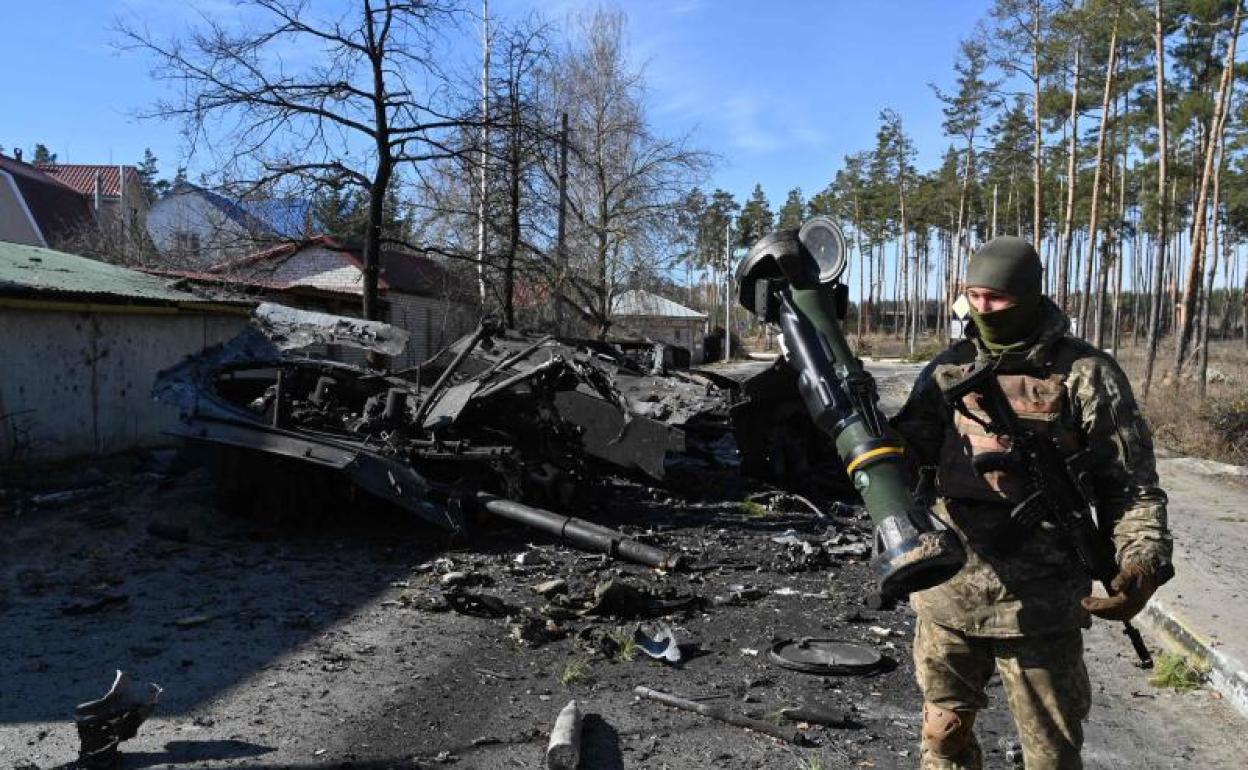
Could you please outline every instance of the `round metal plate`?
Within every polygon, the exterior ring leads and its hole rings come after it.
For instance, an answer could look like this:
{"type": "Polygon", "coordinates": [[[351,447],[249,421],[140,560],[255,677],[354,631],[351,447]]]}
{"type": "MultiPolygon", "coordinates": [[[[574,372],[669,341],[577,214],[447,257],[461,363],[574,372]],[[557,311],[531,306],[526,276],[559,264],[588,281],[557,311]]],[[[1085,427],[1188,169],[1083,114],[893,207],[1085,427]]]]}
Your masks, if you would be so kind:
{"type": "Polygon", "coordinates": [[[807,673],[828,675],[864,674],[873,672],[881,666],[883,658],[879,653],[862,645],[826,638],[807,638],[781,640],[771,648],[769,655],[771,660],[782,667],[807,673]]]}
{"type": "Polygon", "coordinates": [[[847,252],[844,236],[838,225],[827,216],[818,216],[808,221],[800,228],[799,239],[814,260],[819,272],[817,279],[818,283],[823,284],[834,282],[844,271],[847,263],[847,252]]]}

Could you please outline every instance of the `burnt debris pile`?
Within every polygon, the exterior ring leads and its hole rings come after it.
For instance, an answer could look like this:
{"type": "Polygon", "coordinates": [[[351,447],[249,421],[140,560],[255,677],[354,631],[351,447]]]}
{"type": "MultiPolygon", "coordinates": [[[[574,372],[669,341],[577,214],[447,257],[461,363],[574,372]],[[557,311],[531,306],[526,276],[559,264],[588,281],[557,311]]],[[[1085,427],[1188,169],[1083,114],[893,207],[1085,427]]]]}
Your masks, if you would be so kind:
{"type": "Polygon", "coordinates": [[[786,399],[782,374],[769,371],[753,386],[711,371],[689,369],[685,351],[652,342],[573,339],[505,330],[488,321],[419,366],[389,371],[368,364],[402,352],[407,333],[387,325],[265,304],[242,334],[162,372],[154,385],[155,398],[179,408],[181,420],[170,432],[201,448],[212,448],[226,500],[257,501],[275,480],[274,468],[312,470],[316,481],[300,481],[301,495],[274,507],[299,510],[333,498],[328,487],[392,504],[452,533],[463,532],[472,513],[488,513],[535,526],[575,544],[655,566],[672,566],[663,553],[631,543],[611,530],[546,510],[577,510],[594,497],[596,483],[609,476],[631,476],[652,484],[713,469],[745,469],[758,476],[790,480],[813,464],[780,435],[800,415],[786,399]],[[764,437],[739,448],[736,433],[762,423],[773,427],[764,437]],[[350,348],[359,365],[331,360],[350,348]]]}

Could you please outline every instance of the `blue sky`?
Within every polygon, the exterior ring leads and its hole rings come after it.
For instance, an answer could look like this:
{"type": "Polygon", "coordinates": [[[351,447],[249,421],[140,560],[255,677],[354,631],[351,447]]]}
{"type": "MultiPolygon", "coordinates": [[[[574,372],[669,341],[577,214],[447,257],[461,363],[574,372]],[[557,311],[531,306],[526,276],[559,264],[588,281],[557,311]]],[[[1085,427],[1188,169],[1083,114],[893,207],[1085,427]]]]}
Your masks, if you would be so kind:
{"type": "MultiPolygon", "coordinates": [[[[872,146],[879,111],[887,106],[899,110],[919,149],[919,168],[934,166],[948,141],[941,135],[939,105],[928,83],[950,86],[957,44],[985,14],[988,0],[759,1],[739,0],[624,0],[614,5],[629,14],[629,36],[637,62],[646,67],[652,119],[664,134],[690,134],[693,143],[721,158],[707,184],[730,190],[741,200],[760,182],[777,208],[790,188],[799,186],[808,197],[829,181],[844,154],[872,146]]],[[[112,23],[118,16],[140,21],[160,33],[178,32],[194,22],[194,14],[180,3],[163,0],[47,0],[5,3],[6,44],[0,48],[0,91],[7,97],[0,118],[0,147],[30,152],[37,141],[47,144],[67,163],[134,163],[151,146],[169,176],[185,152],[177,126],[135,119],[134,114],[169,92],[149,77],[149,62],[137,54],[116,50],[112,23]]],[[[596,3],[577,0],[491,0],[492,16],[517,16],[537,8],[556,21],[596,3]]],[[[196,4],[210,14],[231,9],[228,0],[202,0],[196,4]]]]}

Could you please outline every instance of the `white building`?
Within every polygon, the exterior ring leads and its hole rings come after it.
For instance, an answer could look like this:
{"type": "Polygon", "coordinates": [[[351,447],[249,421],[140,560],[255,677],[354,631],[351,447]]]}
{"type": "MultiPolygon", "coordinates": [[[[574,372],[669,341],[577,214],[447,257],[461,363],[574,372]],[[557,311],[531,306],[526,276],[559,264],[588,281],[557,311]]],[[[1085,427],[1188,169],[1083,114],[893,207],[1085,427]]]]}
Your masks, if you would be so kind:
{"type": "Polygon", "coordinates": [[[614,324],[631,333],[650,340],[682,347],[691,352],[692,361],[701,361],[702,341],[707,318],[705,314],[645,290],[635,289],[618,294],[613,303],[612,320],[614,324]]]}
{"type": "Polygon", "coordinates": [[[146,223],[148,235],[158,252],[188,265],[210,266],[248,255],[280,241],[302,239],[313,235],[309,202],[291,199],[236,201],[192,184],[182,182],[153,204],[147,214],[146,223]]]}

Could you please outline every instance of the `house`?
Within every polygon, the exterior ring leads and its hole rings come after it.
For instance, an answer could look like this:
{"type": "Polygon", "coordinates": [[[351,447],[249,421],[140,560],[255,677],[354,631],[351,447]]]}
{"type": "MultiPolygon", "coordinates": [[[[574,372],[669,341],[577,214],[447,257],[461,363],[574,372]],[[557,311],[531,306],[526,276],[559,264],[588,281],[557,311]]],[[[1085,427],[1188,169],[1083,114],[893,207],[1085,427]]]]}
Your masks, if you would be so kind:
{"type": "Polygon", "coordinates": [[[280,241],[306,239],[314,233],[310,202],[296,199],[267,199],[251,201],[238,201],[190,183],[180,182],[163,197],[152,205],[146,216],[147,232],[158,253],[179,259],[188,265],[206,267],[248,255],[280,241]]]}
{"type": "Polygon", "coordinates": [[[32,165],[22,162],[19,153],[13,159],[0,154],[0,241],[43,247],[53,246],[71,237],[76,233],[94,224],[94,219],[85,199],[73,189],[32,165]]]}
{"type": "Polygon", "coordinates": [[[645,290],[633,289],[622,293],[615,298],[612,307],[612,321],[630,332],[651,340],[684,347],[696,362],[701,359],[703,335],[707,318],[705,314],[645,290]]]}
{"type": "Polygon", "coordinates": [[[58,164],[37,164],[39,170],[76,191],[86,199],[100,224],[122,224],[126,231],[142,232],[149,207],[146,193],[136,167],[128,165],[58,164]],[[119,216],[124,212],[124,218],[119,216]]]}
{"type": "MultiPolygon", "coordinates": [[[[201,271],[164,271],[163,275],[176,276],[201,285],[213,284],[264,300],[315,311],[359,317],[362,309],[363,260],[359,251],[348,248],[323,234],[300,242],[283,243],[244,258],[232,260],[201,271]]],[[[454,280],[438,263],[422,255],[397,251],[382,251],[379,280],[380,320],[408,331],[411,338],[403,355],[389,361],[393,369],[416,365],[435,355],[442,347],[474,329],[478,321],[475,309],[462,299],[454,280]]],[[[310,352],[350,363],[362,363],[365,355],[355,348],[311,347],[310,352]]]]}
{"type": "Polygon", "coordinates": [[[177,410],[154,402],[150,391],[157,372],[206,347],[234,337],[247,322],[252,303],[238,300],[213,301],[170,287],[167,279],[59,251],[15,243],[0,243],[0,342],[4,363],[0,386],[0,465],[57,460],[108,453],[166,442],[162,432],[177,419],[177,410]]]}

